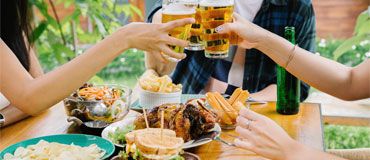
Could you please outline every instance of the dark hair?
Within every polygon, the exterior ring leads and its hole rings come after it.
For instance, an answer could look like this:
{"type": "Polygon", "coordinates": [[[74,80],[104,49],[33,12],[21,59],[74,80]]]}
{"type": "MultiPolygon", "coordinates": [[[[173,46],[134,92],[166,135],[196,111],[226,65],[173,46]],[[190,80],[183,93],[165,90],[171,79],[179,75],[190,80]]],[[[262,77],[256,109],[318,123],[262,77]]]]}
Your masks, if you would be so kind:
{"type": "Polygon", "coordinates": [[[30,45],[30,34],[32,30],[29,21],[31,13],[30,15],[28,8],[28,0],[1,0],[0,4],[1,6],[1,26],[0,37],[16,56],[26,70],[29,71],[30,67],[29,55],[30,45]],[[26,45],[28,42],[28,46],[26,45]]]}

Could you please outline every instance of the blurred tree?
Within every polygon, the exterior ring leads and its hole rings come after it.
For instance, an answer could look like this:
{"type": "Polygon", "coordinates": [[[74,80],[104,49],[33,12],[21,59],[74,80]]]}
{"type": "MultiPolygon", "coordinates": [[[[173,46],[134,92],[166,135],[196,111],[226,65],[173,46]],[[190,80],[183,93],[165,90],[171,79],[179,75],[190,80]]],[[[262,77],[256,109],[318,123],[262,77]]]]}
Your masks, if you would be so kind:
{"type": "MultiPolygon", "coordinates": [[[[370,39],[370,7],[365,11],[358,16],[354,32],[354,36],[346,40],[334,51],[333,56],[334,54],[334,59],[337,60],[343,56],[347,52],[352,50],[356,50],[357,47],[366,45],[369,43],[370,39]]],[[[359,52],[354,54],[357,56],[355,57],[364,59],[366,55],[361,55],[361,52],[359,52]]],[[[366,53],[366,51],[365,52],[362,53],[366,53]]]]}
{"type": "Polygon", "coordinates": [[[124,3],[119,0],[55,0],[57,1],[50,0],[46,1],[42,0],[30,0],[29,4],[34,10],[35,15],[34,22],[35,27],[32,35],[32,39],[35,43],[37,52],[45,70],[49,71],[58,66],[65,63],[79,54],[83,53],[83,51],[93,44],[110,34],[125,23],[130,16],[137,15],[142,17],[140,10],[134,6],[128,3],[124,3]],[[56,8],[56,5],[62,5],[70,10],[70,14],[61,19],[56,8]],[[82,22],[88,21],[88,26],[86,27],[82,22]]]}

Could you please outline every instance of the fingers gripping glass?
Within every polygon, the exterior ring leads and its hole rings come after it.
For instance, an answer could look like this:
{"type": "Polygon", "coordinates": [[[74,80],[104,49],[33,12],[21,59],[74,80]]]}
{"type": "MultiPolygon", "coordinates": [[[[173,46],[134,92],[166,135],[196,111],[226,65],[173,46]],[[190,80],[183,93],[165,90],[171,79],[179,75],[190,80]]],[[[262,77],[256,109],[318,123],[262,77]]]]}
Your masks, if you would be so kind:
{"type": "Polygon", "coordinates": [[[223,24],[227,23],[232,22],[232,15],[234,8],[234,0],[200,0],[199,6],[199,10],[201,17],[201,22],[203,29],[203,35],[202,37],[204,41],[205,47],[205,56],[209,58],[224,58],[228,57],[228,53],[230,42],[230,35],[227,33],[217,33],[215,28],[223,24]]]}
{"type": "MultiPolygon", "coordinates": [[[[196,8],[196,3],[190,3],[196,0],[163,0],[162,7],[163,5],[162,12],[162,23],[166,23],[172,21],[180,19],[189,18],[195,18],[196,8]]],[[[188,40],[190,36],[191,24],[186,25],[181,27],[177,27],[169,32],[169,35],[175,38],[177,38],[183,40],[188,40]]],[[[184,54],[184,48],[179,46],[170,46],[174,51],[180,54],[184,54]]]]}

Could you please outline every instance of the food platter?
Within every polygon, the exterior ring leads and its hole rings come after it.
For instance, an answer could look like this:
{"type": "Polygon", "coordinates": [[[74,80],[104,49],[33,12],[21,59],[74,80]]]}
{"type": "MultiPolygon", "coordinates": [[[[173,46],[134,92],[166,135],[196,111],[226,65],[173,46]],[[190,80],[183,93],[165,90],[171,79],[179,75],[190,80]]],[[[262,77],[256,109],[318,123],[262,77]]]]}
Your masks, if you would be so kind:
{"type": "MultiPolygon", "coordinates": [[[[110,132],[114,132],[117,128],[124,127],[128,125],[132,125],[135,119],[135,117],[127,117],[129,118],[125,118],[122,120],[114,123],[105,128],[102,133],[101,137],[110,141],[115,145],[122,148],[124,147],[124,144],[113,143],[111,137],[110,139],[108,135],[110,132]]],[[[203,145],[212,141],[212,139],[202,140],[203,139],[199,139],[195,140],[191,140],[185,143],[184,144],[182,148],[185,149],[187,149],[203,145]]],[[[221,132],[221,129],[219,125],[217,124],[215,124],[214,128],[209,131],[212,132],[216,132],[217,134],[217,136],[219,136],[221,132]]]]}
{"type": "Polygon", "coordinates": [[[91,145],[94,144],[105,152],[104,156],[101,158],[104,159],[110,157],[114,152],[115,148],[113,144],[109,141],[100,137],[96,136],[87,135],[81,134],[58,134],[60,135],[55,135],[39,137],[19,142],[8,147],[1,151],[0,155],[0,159],[3,159],[4,155],[8,153],[13,154],[19,147],[23,147],[25,148],[31,145],[34,145],[38,143],[42,140],[49,142],[54,142],[62,144],[70,145],[73,144],[77,146],[86,147],[91,145]]]}

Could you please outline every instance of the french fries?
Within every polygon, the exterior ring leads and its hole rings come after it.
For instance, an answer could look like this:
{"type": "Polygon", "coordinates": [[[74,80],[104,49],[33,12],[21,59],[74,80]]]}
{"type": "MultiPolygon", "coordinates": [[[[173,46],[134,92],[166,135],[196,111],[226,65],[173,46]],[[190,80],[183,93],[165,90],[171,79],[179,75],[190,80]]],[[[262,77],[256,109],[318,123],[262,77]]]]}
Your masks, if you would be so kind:
{"type": "Polygon", "coordinates": [[[145,90],[153,92],[162,93],[169,93],[178,92],[182,90],[182,86],[181,84],[177,84],[177,85],[172,83],[172,79],[167,75],[160,77],[153,71],[149,70],[146,72],[145,72],[139,80],[139,84],[142,89],[145,90]]]}
{"type": "Polygon", "coordinates": [[[213,108],[219,112],[217,113],[220,117],[222,123],[229,125],[232,125],[233,123],[231,119],[225,112],[221,112],[223,109],[216,99],[213,93],[209,92],[210,93],[206,93],[206,98],[208,102],[212,107],[213,108]]]}
{"type": "Polygon", "coordinates": [[[211,106],[219,114],[221,121],[222,124],[231,125],[235,124],[239,112],[244,106],[245,101],[247,100],[249,96],[249,92],[245,90],[245,91],[239,88],[234,91],[234,92],[230,98],[226,100],[220,93],[216,92],[210,92],[206,93],[206,97],[207,101],[211,106]]]}

